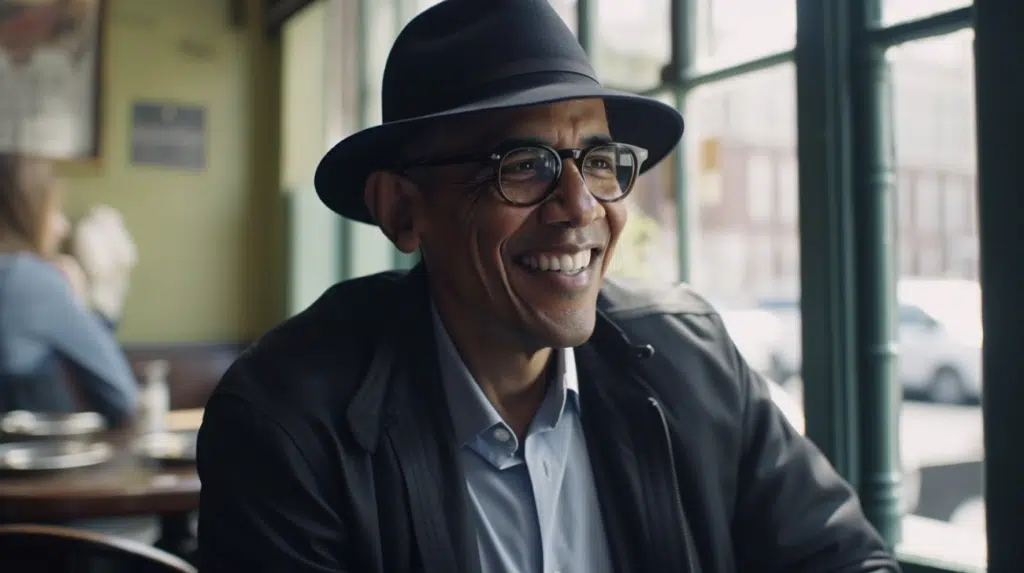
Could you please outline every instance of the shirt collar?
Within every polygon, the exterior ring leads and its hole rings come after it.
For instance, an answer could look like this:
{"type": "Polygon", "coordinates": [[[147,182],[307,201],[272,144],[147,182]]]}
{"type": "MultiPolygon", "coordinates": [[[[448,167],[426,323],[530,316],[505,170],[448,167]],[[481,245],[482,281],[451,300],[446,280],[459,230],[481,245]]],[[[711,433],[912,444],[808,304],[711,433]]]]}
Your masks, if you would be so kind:
{"type": "MultiPolygon", "coordinates": [[[[432,303],[431,312],[442,380],[451,414],[457,441],[461,447],[470,444],[483,432],[504,421],[478,385],[459,354],[435,307],[432,303]]],[[[579,409],[577,368],[573,348],[556,349],[557,369],[553,382],[557,387],[550,389],[559,394],[556,419],[550,422],[553,427],[568,402],[579,409]]]]}

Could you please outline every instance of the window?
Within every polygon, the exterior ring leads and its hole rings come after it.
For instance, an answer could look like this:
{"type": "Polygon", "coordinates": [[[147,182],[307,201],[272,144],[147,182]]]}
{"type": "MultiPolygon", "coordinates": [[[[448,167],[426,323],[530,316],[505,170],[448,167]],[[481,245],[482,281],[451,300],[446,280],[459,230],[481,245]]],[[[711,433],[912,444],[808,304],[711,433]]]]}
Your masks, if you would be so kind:
{"type": "MultiPolygon", "coordinates": [[[[899,379],[906,396],[901,415],[900,447],[905,464],[918,474],[921,491],[928,491],[913,503],[909,520],[923,518],[952,528],[956,543],[922,545],[920,551],[968,562],[984,563],[985,541],[984,505],[981,491],[983,455],[981,436],[982,414],[975,389],[980,388],[979,351],[959,354],[961,334],[940,329],[917,333],[900,328],[899,379]],[[961,402],[953,406],[941,402],[961,402]]],[[[913,186],[914,229],[901,225],[899,243],[909,249],[901,257],[913,257],[917,263],[917,277],[910,275],[905,264],[899,281],[901,302],[900,325],[920,324],[928,315],[939,317],[959,313],[956,323],[980,322],[977,310],[977,238],[972,220],[976,198],[973,186],[974,146],[963,141],[946,141],[957,153],[944,152],[935,146],[913,149],[921,144],[914,125],[897,116],[894,120],[897,169],[913,168],[917,174],[913,186]],[[928,234],[912,238],[915,229],[928,234]]],[[[948,94],[972,94],[972,33],[967,31],[911,43],[890,50],[889,59],[901,63],[892,73],[894,90],[911,84],[910,75],[927,78],[928,94],[938,94],[946,121],[963,122],[959,129],[973,133],[974,97],[952,97],[948,94]]],[[[951,4],[966,4],[950,0],[928,2],[902,1],[915,12],[936,12],[951,4]]],[[[904,518],[904,536],[913,545],[916,526],[904,518]]],[[[905,107],[893,111],[897,115],[911,108],[905,107]]],[[[895,92],[894,98],[907,97],[895,92]]]]}
{"type": "Polygon", "coordinates": [[[745,184],[747,209],[751,221],[760,224],[771,222],[774,216],[775,199],[774,195],[775,183],[773,164],[770,157],[764,154],[755,152],[748,157],[746,168],[746,179],[745,184]]]}
{"type": "Polygon", "coordinates": [[[941,199],[937,176],[933,173],[920,173],[914,185],[914,211],[917,230],[924,232],[931,232],[940,229],[942,215],[941,206],[941,199]]]}
{"type": "MultiPolygon", "coordinates": [[[[599,41],[594,41],[594,65],[602,82],[627,89],[646,90],[658,85],[661,79],[661,70],[669,62],[670,56],[670,5],[669,0],[632,0],[628,3],[617,0],[589,0],[596,13],[599,41]]],[[[564,4],[571,3],[566,0],[555,0],[564,4]]]]}
{"type": "Polygon", "coordinates": [[[907,232],[913,227],[913,210],[912,179],[907,173],[900,173],[897,178],[895,193],[897,200],[896,210],[897,209],[898,224],[900,232],[907,232]]]}
{"type": "MultiPolygon", "coordinates": [[[[699,291],[741,307],[754,307],[761,298],[795,298],[799,295],[800,258],[796,215],[798,211],[796,146],[796,122],[782,123],[783,118],[795,119],[795,78],[793,64],[783,64],[729,79],[700,86],[689,93],[686,102],[687,142],[716,140],[721,172],[721,200],[714,209],[707,209],[694,225],[690,240],[693,246],[691,282],[699,291]],[[725,101],[729,101],[727,126],[717,121],[711,110],[722,109],[725,101]],[[762,125],[769,116],[781,119],[773,129],[765,129],[762,125]]],[[[793,362],[786,369],[794,368],[799,355],[800,331],[791,317],[781,345],[793,362]]],[[[690,143],[686,172],[688,189],[692,192],[700,185],[702,167],[695,143],[690,143]]],[[[745,356],[768,355],[772,352],[750,350],[745,356]]]]}
{"type": "Polygon", "coordinates": [[[946,233],[953,235],[964,231],[967,226],[966,221],[970,213],[968,206],[971,200],[967,193],[966,184],[960,176],[950,175],[945,180],[943,187],[944,229],[946,233]]]}
{"type": "Polygon", "coordinates": [[[779,222],[785,226],[795,226],[798,222],[798,210],[799,204],[798,195],[799,189],[797,164],[795,158],[791,156],[785,156],[778,165],[778,176],[776,200],[776,209],[778,214],[779,222]]]}
{"type": "MultiPolygon", "coordinates": [[[[698,68],[705,69],[721,67],[791,49],[795,42],[796,23],[795,2],[791,0],[697,0],[698,68]]],[[[619,2],[634,9],[632,2],[619,2]]],[[[667,4],[668,0],[660,0],[667,4]]],[[[666,18],[663,23],[670,22],[666,18]]]]}
{"type": "Polygon", "coordinates": [[[970,6],[971,2],[967,0],[929,0],[925,2],[918,0],[882,0],[883,10],[883,19],[886,24],[898,23],[904,21],[923,18],[954,9],[970,6]]]}

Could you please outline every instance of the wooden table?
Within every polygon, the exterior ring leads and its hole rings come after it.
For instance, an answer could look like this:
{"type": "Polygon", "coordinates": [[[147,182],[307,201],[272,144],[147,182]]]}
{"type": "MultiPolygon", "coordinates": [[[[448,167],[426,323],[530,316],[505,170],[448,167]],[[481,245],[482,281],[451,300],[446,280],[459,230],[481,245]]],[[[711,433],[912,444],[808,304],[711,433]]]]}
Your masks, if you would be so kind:
{"type": "Polygon", "coordinates": [[[198,430],[201,424],[204,411],[203,407],[192,409],[176,410],[169,413],[166,419],[166,423],[167,429],[172,431],[185,430],[198,430]]]}
{"type": "MultiPolygon", "coordinates": [[[[55,522],[94,518],[161,514],[163,528],[160,546],[173,546],[181,541],[175,538],[188,532],[187,515],[198,508],[200,483],[195,466],[165,467],[135,456],[127,445],[138,435],[130,431],[105,435],[118,451],[113,460],[94,467],[13,477],[0,476],[0,522],[55,522]]],[[[174,412],[168,418],[169,429],[181,430],[197,428],[202,416],[202,409],[174,412]]]]}

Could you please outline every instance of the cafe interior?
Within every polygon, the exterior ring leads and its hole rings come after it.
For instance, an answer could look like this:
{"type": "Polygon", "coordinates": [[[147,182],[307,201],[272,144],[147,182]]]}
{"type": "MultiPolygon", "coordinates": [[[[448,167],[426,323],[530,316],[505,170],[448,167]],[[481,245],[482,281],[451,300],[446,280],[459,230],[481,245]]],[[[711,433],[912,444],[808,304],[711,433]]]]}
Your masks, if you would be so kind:
{"type": "MultiPolygon", "coordinates": [[[[61,217],[56,262],[81,304],[101,316],[128,363],[141,406],[124,428],[110,429],[110,414],[94,411],[50,412],[15,403],[5,385],[4,335],[17,311],[0,304],[0,390],[0,571],[195,571],[196,521],[201,485],[195,469],[195,439],[207,398],[236,356],[271,327],[309,305],[325,288],[341,280],[415,265],[415,260],[396,251],[375,227],[340,220],[320,204],[312,188],[313,171],[325,150],[346,135],[380,121],[379,87],[388,48],[403,24],[433,2],[406,0],[0,0],[0,151],[24,151],[54,159],[61,217]]],[[[1016,534],[1024,524],[1024,467],[1020,453],[1024,324],[1024,258],[1019,255],[1024,214],[1017,169],[1024,93],[1005,60],[1022,50],[1022,2],[980,0],[884,27],[876,13],[884,0],[795,0],[796,32],[790,46],[711,69],[696,70],[692,31],[709,0],[663,0],[668,53],[656,85],[638,90],[685,107],[690,90],[778,65],[795,65],[804,354],[816,356],[804,365],[806,433],[859,490],[869,517],[895,549],[906,572],[1024,572],[1024,552],[1016,534]],[[899,480],[895,422],[899,401],[889,389],[884,352],[871,352],[891,341],[891,329],[882,318],[891,263],[885,146],[885,82],[876,78],[878,55],[890,46],[973,29],[975,119],[977,158],[978,218],[984,327],[984,493],[987,510],[984,561],[965,563],[937,552],[952,533],[902,520],[887,501],[899,480]]],[[[603,42],[597,13],[611,4],[595,0],[558,1],[588,52],[603,42]]],[[[677,157],[650,177],[681,205],[688,201],[684,160],[677,157]]],[[[679,209],[679,251],[688,249],[686,209],[679,209]]],[[[619,0],[642,11],[650,0],[619,0]]]]}

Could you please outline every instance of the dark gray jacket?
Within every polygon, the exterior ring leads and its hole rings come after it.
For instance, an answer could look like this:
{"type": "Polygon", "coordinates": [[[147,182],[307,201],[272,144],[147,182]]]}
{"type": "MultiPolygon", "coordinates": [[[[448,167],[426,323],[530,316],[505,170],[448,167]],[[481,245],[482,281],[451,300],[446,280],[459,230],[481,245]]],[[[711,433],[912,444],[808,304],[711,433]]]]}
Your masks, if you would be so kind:
{"type": "MultiPolygon", "coordinates": [[[[475,546],[464,515],[464,484],[434,350],[424,270],[408,274],[388,273],[338,284],[307,310],[275,329],[243,354],[228,371],[209,402],[199,440],[199,471],[202,482],[199,537],[202,572],[407,572],[444,573],[476,571],[475,546]]],[[[609,280],[604,288],[593,339],[577,349],[583,423],[617,572],[812,573],[857,573],[897,570],[897,565],[863,515],[855,495],[813,445],[794,431],[772,401],[766,383],[742,361],[714,310],[685,286],[663,291],[645,291],[609,280]]]]}

